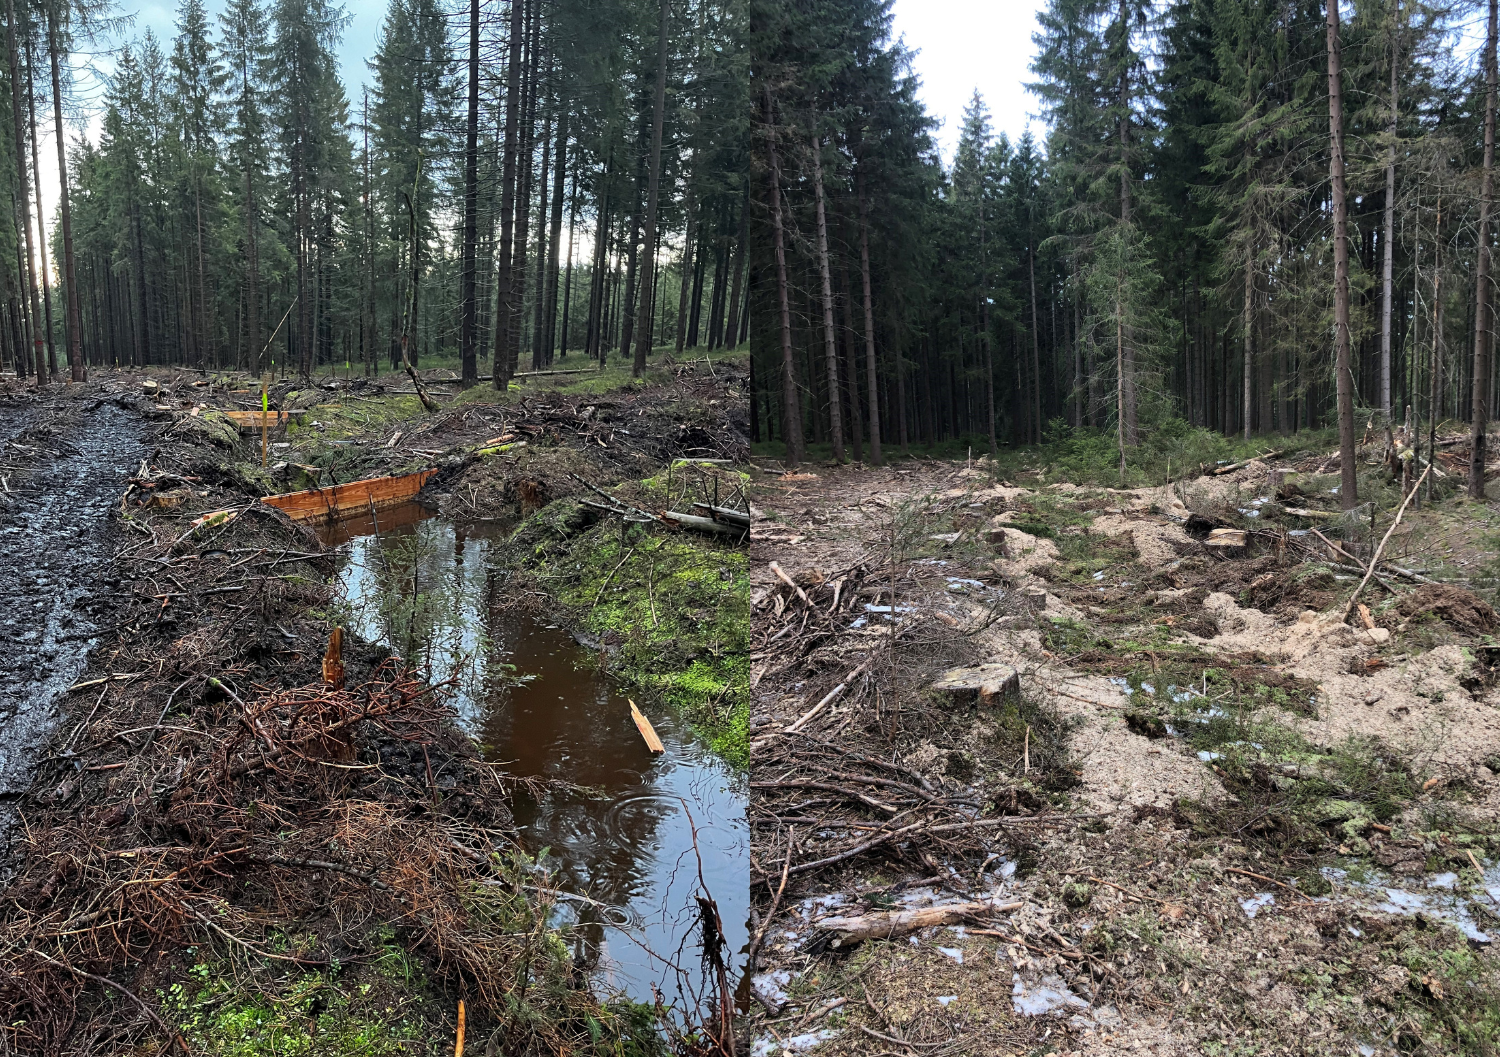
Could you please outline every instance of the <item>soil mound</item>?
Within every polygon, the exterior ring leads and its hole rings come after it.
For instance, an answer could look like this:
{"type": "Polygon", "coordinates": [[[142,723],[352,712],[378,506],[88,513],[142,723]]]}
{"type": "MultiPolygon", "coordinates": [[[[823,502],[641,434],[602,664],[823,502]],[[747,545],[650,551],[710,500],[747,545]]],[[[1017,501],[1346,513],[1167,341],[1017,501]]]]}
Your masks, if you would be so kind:
{"type": "Polygon", "coordinates": [[[1473,634],[1489,633],[1500,627],[1500,617],[1490,605],[1468,590],[1445,584],[1423,584],[1404,599],[1398,607],[1402,615],[1409,618],[1425,613],[1431,613],[1455,627],[1473,634]]]}

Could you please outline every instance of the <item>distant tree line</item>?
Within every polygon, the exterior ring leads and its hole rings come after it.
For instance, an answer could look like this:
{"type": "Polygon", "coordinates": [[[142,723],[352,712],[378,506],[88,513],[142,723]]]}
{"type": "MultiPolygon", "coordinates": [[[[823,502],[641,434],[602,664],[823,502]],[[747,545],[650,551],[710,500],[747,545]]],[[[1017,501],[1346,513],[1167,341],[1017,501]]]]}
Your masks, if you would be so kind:
{"type": "Polygon", "coordinates": [[[1474,427],[1482,476],[1484,430],[1495,393],[1493,287],[1489,262],[1494,230],[1495,5],[1391,0],[1183,0],[1051,0],[1041,17],[1032,72],[1046,139],[995,137],[979,96],[966,109],[954,159],[945,165],[932,141],[933,123],[918,101],[909,56],[890,35],[890,0],[750,0],[753,425],[757,440],[781,442],[794,462],[808,443],[829,443],[838,459],[967,436],[983,444],[1034,444],[1069,430],[1095,429],[1117,439],[1122,457],[1150,431],[1198,427],[1247,436],[1340,424],[1347,439],[1358,425],[1463,419],[1474,427]]]}
{"type": "Polygon", "coordinates": [[[182,0],[170,43],[146,32],[114,52],[99,142],[67,134],[82,118],[65,59],[71,49],[113,41],[121,26],[86,0],[7,0],[6,107],[0,107],[0,177],[11,189],[11,220],[0,219],[0,358],[21,375],[45,381],[63,367],[81,378],[87,364],[279,369],[307,377],[318,371],[455,358],[470,384],[485,370],[499,388],[518,370],[543,367],[572,352],[599,362],[625,356],[641,366],[650,347],[733,346],[744,340],[749,108],[743,14],[736,0],[463,0],[451,9],[434,0],[391,0],[363,94],[349,99],[334,57],[346,19],[332,0],[231,0],[215,21],[200,0],[182,0]],[[40,187],[37,134],[55,113],[53,134],[66,149],[60,187],[40,187]]]}

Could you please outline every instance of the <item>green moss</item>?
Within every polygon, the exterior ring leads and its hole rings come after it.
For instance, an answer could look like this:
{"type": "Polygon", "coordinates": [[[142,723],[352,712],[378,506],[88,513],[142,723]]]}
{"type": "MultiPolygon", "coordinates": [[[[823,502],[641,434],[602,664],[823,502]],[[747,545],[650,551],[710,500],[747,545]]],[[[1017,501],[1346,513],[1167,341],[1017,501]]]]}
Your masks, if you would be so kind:
{"type": "MultiPolygon", "coordinates": [[[[614,650],[613,666],[625,681],[678,709],[715,752],[739,768],[748,767],[749,675],[749,574],[747,553],[732,544],[690,533],[665,533],[609,518],[598,522],[590,509],[564,498],[524,520],[511,539],[521,561],[546,584],[571,615],[572,622],[614,650]]],[[[667,474],[635,486],[642,493],[631,500],[645,506],[667,506],[667,474]]]]}
{"type": "Polygon", "coordinates": [[[312,1057],[375,1057],[412,1052],[412,1046],[426,1047],[426,1030],[407,1016],[409,1000],[373,997],[374,985],[364,984],[344,989],[327,973],[306,973],[271,988],[245,987],[238,982],[230,964],[205,960],[192,965],[189,982],[176,982],[160,995],[162,1016],[181,1032],[193,1053],[221,1057],[312,1057]]]}

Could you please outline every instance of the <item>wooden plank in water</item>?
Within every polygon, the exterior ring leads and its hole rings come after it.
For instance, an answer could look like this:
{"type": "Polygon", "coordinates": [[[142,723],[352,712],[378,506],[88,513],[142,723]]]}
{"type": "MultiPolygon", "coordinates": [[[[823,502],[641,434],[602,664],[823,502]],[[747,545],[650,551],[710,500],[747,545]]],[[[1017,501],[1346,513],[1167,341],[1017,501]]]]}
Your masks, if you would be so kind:
{"type": "Polygon", "coordinates": [[[224,411],[224,415],[241,430],[260,430],[263,424],[272,428],[278,428],[285,426],[291,414],[286,411],[265,412],[257,411],[224,411]]]}
{"type": "Polygon", "coordinates": [[[261,501],[282,510],[295,520],[337,517],[341,515],[399,503],[412,499],[436,470],[428,469],[409,475],[375,478],[328,487],[264,497],[261,501]]]}
{"type": "Polygon", "coordinates": [[[641,734],[650,752],[654,754],[664,753],[664,746],[647,717],[641,712],[633,700],[629,701],[632,718],[638,730],[641,734]]]}

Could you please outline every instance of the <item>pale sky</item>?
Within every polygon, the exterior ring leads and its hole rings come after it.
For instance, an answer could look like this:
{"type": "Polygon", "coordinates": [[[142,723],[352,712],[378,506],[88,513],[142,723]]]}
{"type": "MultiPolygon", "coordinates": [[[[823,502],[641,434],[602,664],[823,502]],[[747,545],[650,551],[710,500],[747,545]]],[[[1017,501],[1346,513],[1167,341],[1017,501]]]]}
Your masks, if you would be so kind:
{"type": "MultiPolygon", "coordinates": [[[[1029,117],[1038,110],[1038,101],[1023,87],[1033,77],[1028,69],[1034,53],[1032,34],[1037,28],[1035,13],[1044,6],[1041,0],[895,0],[893,29],[917,55],[913,64],[922,84],[920,96],[930,114],[943,123],[936,134],[945,161],[951,161],[962,119],[962,112],[977,88],[989,107],[994,131],[1006,133],[1014,141],[1027,129],[1029,117]]],[[[1039,140],[1045,133],[1040,120],[1031,120],[1033,133],[1039,140]]]]}

